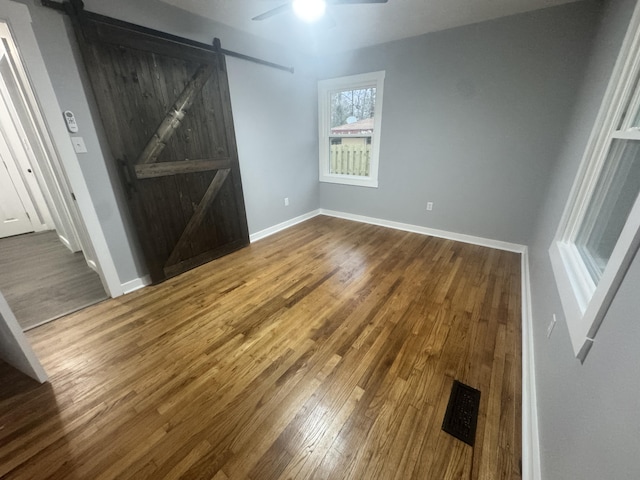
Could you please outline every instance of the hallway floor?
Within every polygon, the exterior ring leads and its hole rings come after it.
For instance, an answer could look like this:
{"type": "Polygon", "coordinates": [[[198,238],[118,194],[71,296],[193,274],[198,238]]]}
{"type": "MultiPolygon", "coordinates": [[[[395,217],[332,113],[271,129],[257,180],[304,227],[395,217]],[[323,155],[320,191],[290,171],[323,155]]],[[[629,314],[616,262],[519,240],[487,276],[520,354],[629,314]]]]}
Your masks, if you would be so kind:
{"type": "Polygon", "coordinates": [[[97,273],[88,267],[82,253],[72,253],[60,242],[55,231],[49,231],[15,236],[0,239],[0,288],[23,329],[27,330],[41,324],[99,302],[108,298],[97,273]]]}

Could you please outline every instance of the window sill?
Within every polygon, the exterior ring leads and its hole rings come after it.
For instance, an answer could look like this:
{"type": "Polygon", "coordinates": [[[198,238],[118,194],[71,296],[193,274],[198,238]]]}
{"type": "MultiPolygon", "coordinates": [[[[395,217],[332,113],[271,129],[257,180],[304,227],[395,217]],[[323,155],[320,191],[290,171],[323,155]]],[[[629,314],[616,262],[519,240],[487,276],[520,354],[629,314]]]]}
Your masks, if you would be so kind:
{"type": "Polygon", "coordinates": [[[318,181],[325,183],[332,183],[364,187],[374,188],[378,188],[378,180],[370,177],[360,177],[345,175],[321,175],[318,181]]]}
{"type": "Polygon", "coordinates": [[[593,342],[593,338],[589,338],[588,334],[593,320],[586,318],[585,313],[593,295],[593,291],[589,292],[587,277],[578,273],[580,269],[576,269],[575,255],[578,252],[571,252],[571,246],[556,240],[549,249],[550,258],[568,329],[575,356],[583,362],[593,342]]]}

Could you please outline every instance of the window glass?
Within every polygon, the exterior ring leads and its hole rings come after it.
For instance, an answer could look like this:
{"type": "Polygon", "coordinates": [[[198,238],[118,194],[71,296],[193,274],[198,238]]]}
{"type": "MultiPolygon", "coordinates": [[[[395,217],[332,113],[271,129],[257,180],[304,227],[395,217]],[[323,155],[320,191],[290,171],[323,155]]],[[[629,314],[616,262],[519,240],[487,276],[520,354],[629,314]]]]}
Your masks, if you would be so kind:
{"type": "Polygon", "coordinates": [[[370,173],[371,149],[371,139],[374,129],[374,115],[376,95],[376,87],[351,89],[330,93],[330,174],[351,175],[368,177],[370,173]]]}
{"type": "Polygon", "coordinates": [[[355,128],[373,130],[373,120],[375,107],[376,91],[375,87],[351,89],[331,93],[330,97],[331,107],[331,129],[337,129],[337,133],[349,134],[352,126],[355,128]]]}
{"type": "Polygon", "coordinates": [[[640,190],[640,141],[634,141],[614,140],[609,151],[605,165],[598,180],[596,188],[590,202],[584,219],[578,232],[575,243],[596,285],[600,279],[626,222],[640,190]]]}

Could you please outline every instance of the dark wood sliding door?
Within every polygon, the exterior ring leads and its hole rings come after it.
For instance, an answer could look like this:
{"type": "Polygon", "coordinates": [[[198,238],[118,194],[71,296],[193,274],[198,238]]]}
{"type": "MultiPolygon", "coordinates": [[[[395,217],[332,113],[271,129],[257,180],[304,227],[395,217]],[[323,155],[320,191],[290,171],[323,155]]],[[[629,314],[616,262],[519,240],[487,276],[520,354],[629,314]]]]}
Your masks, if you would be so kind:
{"type": "Polygon", "coordinates": [[[156,283],[249,244],[245,211],[224,56],[215,48],[85,12],[78,8],[70,8],[79,43],[114,159],[117,163],[126,189],[129,205],[152,279],[156,283]]]}

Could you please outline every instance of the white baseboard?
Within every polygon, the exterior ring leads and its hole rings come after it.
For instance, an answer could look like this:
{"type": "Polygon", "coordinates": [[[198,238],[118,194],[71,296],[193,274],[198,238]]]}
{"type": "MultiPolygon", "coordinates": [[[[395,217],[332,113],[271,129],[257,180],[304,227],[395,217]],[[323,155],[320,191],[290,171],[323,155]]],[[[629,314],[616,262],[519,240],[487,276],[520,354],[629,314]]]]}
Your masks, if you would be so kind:
{"type": "Polygon", "coordinates": [[[87,265],[93,270],[97,273],[98,273],[98,268],[96,262],[92,260],[86,260],[87,265]]]}
{"type": "Polygon", "coordinates": [[[457,233],[409,224],[392,221],[348,213],[329,210],[324,209],[320,209],[319,214],[370,224],[416,233],[482,246],[519,253],[523,253],[527,246],[518,244],[464,234],[457,233]]]}
{"type": "Polygon", "coordinates": [[[541,470],[537,406],[537,401],[533,336],[533,323],[528,252],[526,248],[522,254],[521,265],[521,279],[522,337],[522,480],[541,480],[541,470]]]}
{"type": "Polygon", "coordinates": [[[291,219],[255,233],[250,235],[250,240],[252,243],[286,229],[292,226],[314,217],[320,214],[320,210],[317,209],[312,211],[291,219]]]}
{"type": "Polygon", "coordinates": [[[391,228],[399,230],[442,238],[507,251],[519,253],[524,253],[527,247],[524,245],[480,237],[441,230],[371,217],[325,209],[317,209],[250,235],[250,241],[254,242],[274,234],[318,215],[323,215],[391,228]]]}
{"type": "Polygon", "coordinates": [[[76,253],[75,252],[71,245],[71,244],[67,238],[63,236],[58,233],[58,238],[61,243],[68,249],[72,252],[76,253]]]}
{"type": "Polygon", "coordinates": [[[133,292],[146,286],[151,284],[151,279],[147,274],[146,276],[129,281],[122,284],[122,289],[124,294],[132,293],[133,292]]]}

